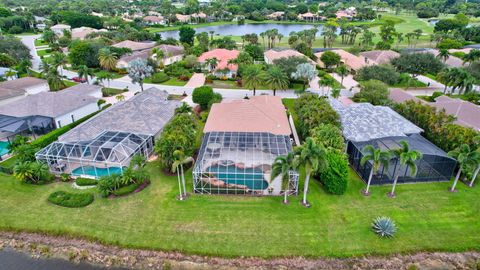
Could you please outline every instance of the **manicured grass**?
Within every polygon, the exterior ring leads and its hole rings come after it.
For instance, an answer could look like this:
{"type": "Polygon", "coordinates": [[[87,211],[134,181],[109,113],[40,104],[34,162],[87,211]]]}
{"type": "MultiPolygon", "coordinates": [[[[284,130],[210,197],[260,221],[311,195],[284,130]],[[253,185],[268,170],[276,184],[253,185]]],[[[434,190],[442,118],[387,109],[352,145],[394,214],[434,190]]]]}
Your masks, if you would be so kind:
{"type": "MultiPolygon", "coordinates": [[[[387,198],[385,194],[391,188],[374,186],[370,197],[361,196],[360,189],[365,186],[352,171],[347,192],[344,196],[327,195],[316,180],[312,181],[309,196],[312,207],[308,209],[300,206],[300,196],[292,197],[290,205],[283,205],[280,197],[253,197],[193,195],[186,201],[177,201],[178,186],[176,176],[165,177],[156,163],[151,163],[146,166],[152,177],[150,188],[127,197],[112,199],[97,198],[90,206],[80,209],[61,208],[47,202],[48,196],[55,191],[60,190],[76,193],[95,192],[94,190],[74,191],[68,183],[56,183],[43,186],[35,186],[24,184],[10,176],[0,175],[0,229],[38,231],[56,234],[66,234],[94,239],[105,243],[135,248],[149,248],[221,256],[304,256],[308,257],[327,256],[341,257],[368,254],[385,254],[432,250],[457,251],[478,249],[480,241],[479,213],[480,209],[480,187],[468,188],[460,182],[457,194],[446,191],[450,183],[412,184],[398,186],[398,197],[394,199],[387,198]],[[398,224],[398,232],[394,239],[380,239],[370,230],[370,223],[376,216],[389,216],[398,224]]],[[[191,172],[187,171],[187,185],[191,191],[191,172]]]]}
{"type": "MultiPolygon", "coordinates": [[[[184,81],[177,79],[179,78],[170,78],[170,79],[162,83],[159,84],[162,85],[179,86],[184,86],[187,82],[188,81],[184,81]]],[[[146,78],[144,82],[144,83],[148,83],[153,84],[155,83],[152,83],[151,78],[146,78]]]]}
{"type": "Polygon", "coordinates": [[[44,57],[50,55],[51,53],[50,49],[46,48],[48,49],[45,49],[37,50],[37,55],[40,57],[44,57]]]}
{"type": "Polygon", "coordinates": [[[36,39],[34,42],[34,44],[36,47],[45,45],[49,44],[41,39],[36,39]]]}
{"type": "Polygon", "coordinates": [[[113,88],[103,87],[102,90],[103,97],[108,97],[113,96],[124,93],[124,92],[128,92],[128,90],[113,88]]]}
{"type": "MultiPolygon", "coordinates": [[[[211,86],[213,88],[228,89],[232,89],[251,90],[243,86],[238,86],[236,82],[237,81],[223,80],[214,80],[213,83],[206,83],[205,85],[211,86]]],[[[300,83],[291,83],[288,89],[291,90],[295,90],[299,91],[302,90],[303,85],[300,83]]],[[[267,86],[263,85],[256,89],[257,90],[272,90],[267,86]]],[[[307,87],[308,89],[308,84],[307,87]]]]}
{"type": "MultiPolygon", "coordinates": [[[[189,27],[196,28],[210,26],[226,25],[231,24],[237,24],[237,22],[231,22],[220,21],[216,22],[205,23],[193,24],[188,24],[189,27]]],[[[152,33],[161,32],[165,31],[178,30],[180,29],[182,25],[174,25],[176,26],[156,27],[149,27],[144,30],[146,30],[152,33]]]]}
{"type": "Polygon", "coordinates": [[[401,88],[407,88],[407,86],[410,90],[410,88],[425,87],[428,85],[422,82],[417,79],[414,80],[412,80],[408,86],[407,83],[408,82],[401,82],[391,86],[401,88]]]}

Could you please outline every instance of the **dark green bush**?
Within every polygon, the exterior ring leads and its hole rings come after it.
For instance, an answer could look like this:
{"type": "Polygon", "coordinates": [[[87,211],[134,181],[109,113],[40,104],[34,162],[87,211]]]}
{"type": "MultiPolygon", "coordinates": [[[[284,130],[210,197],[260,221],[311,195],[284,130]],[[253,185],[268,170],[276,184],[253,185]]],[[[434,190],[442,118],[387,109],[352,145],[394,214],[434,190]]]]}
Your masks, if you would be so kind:
{"type": "Polygon", "coordinates": [[[320,180],[324,186],[327,192],[337,195],[341,195],[345,193],[348,183],[348,163],[346,155],[340,152],[333,151],[329,151],[326,156],[328,164],[327,168],[320,173],[320,180]]]}
{"type": "Polygon", "coordinates": [[[57,191],[49,195],[48,200],[50,202],[57,205],[71,208],[84,207],[92,203],[94,199],[94,198],[93,194],[89,193],[71,193],[63,191],[57,191]]]}
{"type": "Polygon", "coordinates": [[[321,124],[316,127],[310,132],[312,139],[318,144],[322,144],[325,148],[338,150],[339,152],[343,152],[345,149],[345,144],[342,132],[338,127],[331,124],[321,124]]]}
{"type": "Polygon", "coordinates": [[[200,105],[201,109],[204,110],[208,109],[208,107],[211,101],[214,97],[214,92],[212,88],[213,87],[206,86],[202,86],[194,89],[192,95],[192,101],[200,105]]]}
{"type": "Polygon", "coordinates": [[[112,193],[117,196],[121,196],[126,195],[135,191],[139,186],[140,185],[136,183],[132,183],[132,184],[125,186],[119,188],[113,191],[112,193]]]}
{"type": "Polygon", "coordinates": [[[152,83],[162,83],[167,81],[171,78],[165,73],[163,72],[159,72],[154,74],[153,75],[151,79],[152,83]]]}
{"type": "Polygon", "coordinates": [[[330,105],[328,101],[324,98],[311,94],[303,94],[300,98],[296,99],[295,104],[295,110],[297,115],[300,135],[304,138],[310,137],[310,133],[313,128],[321,124],[331,124],[338,127],[340,126],[340,119],[338,114],[330,105]]]}
{"type": "Polygon", "coordinates": [[[383,82],[389,85],[393,85],[397,83],[399,79],[400,74],[390,65],[376,65],[372,66],[367,66],[360,69],[354,77],[355,80],[359,81],[378,80],[383,82]]]}
{"type": "Polygon", "coordinates": [[[99,182],[95,179],[83,178],[77,178],[75,181],[78,186],[88,186],[97,185],[98,183],[99,182]]]}

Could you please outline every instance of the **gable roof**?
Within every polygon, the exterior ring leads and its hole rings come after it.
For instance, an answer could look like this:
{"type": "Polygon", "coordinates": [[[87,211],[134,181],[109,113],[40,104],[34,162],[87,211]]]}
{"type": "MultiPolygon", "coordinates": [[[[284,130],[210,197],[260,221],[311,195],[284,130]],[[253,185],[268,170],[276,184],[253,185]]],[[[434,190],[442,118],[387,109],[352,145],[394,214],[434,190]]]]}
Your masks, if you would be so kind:
{"type": "Polygon", "coordinates": [[[204,133],[213,132],[264,132],[279,135],[290,135],[291,132],[285,109],[280,97],[264,95],[262,96],[256,96],[252,97],[248,100],[244,99],[228,101],[220,103],[213,104],[204,129],[204,133]]]}
{"type": "Polygon", "coordinates": [[[17,117],[24,117],[37,115],[55,118],[56,117],[61,116],[92,103],[96,103],[98,99],[90,95],[94,89],[100,90],[102,87],[90,85],[84,88],[84,84],[80,84],[57,92],[41,92],[33,95],[29,95],[21,99],[11,102],[0,107],[0,114],[17,117]]]}
{"type": "Polygon", "coordinates": [[[198,58],[198,61],[203,63],[208,59],[216,58],[218,61],[218,63],[216,67],[216,70],[220,70],[228,68],[228,69],[232,71],[236,71],[239,67],[235,64],[229,64],[227,61],[232,60],[237,58],[240,52],[237,50],[218,49],[214,49],[204,53],[198,58]]]}
{"type": "Polygon", "coordinates": [[[375,139],[400,136],[406,136],[412,134],[418,134],[424,131],[388,107],[384,106],[375,106],[369,103],[358,103],[345,106],[335,99],[329,99],[333,109],[337,111],[341,119],[343,130],[343,134],[346,140],[357,142],[367,141],[375,139]]]}
{"type": "Polygon", "coordinates": [[[396,88],[391,88],[389,94],[389,99],[397,103],[402,103],[407,101],[412,100],[416,102],[426,103],[427,102],[422,99],[418,98],[417,97],[412,95],[406,91],[396,88]]]}
{"type": "Polygon", "coordinates": [[[128,40],[126,40],[112,45],[113,47],[122,48],[127,48],[133,50],[131,51],[135,51],[149,49],[153,48],[155,46],[155,42],[149,41],[151,42],[139,42],[128,40]]]}
{"type": "Polygon", "coordinates": [[[135,51],[132,53],[123,55],[119,60],[118,58],[118,62],[124,62],[128,63],[138,58],[142,59],[146,59],[145,60],[149,58],[151,54],[150,50],[143,50],[139,51],[135,51]]]}
{"type": "Polygon", "coordinates": [[[264,53],[264,55],[272,64],[274,60],[275,60],[283,58],[294,57],[301,57],[306,58],[309,62],[315,66],[316,64],[315,62],[303,54],[295,50],[291,49],[285,49],[281,50],[277,49],[270,49],[264,53]]]}
{"type": "Polygon", "coordinates": [[[46,84],[48,82],[45,80],[33,77],[24,77],[18,79],[5,81],[0,83],[0,88],[15,89],[22,89],[24,90],[30,87],[46,84]]]}
{"type": "Polygon", "coordinates": [[[480,130],[480,107],[470,102],[459,99],[453,98],[446,96],[441,96],[436,98],[436,102],[434,102],[428,104],[435,107],[438,109],[444,109],[446,113],[455,117],[456,117],[456,123],[462,126],[466,127],[470,127],[476,130],[480,130]]]}
{"type": "MultiPolygon", "coordinates": [[[[360,57],[341,49],[335,49],[333,50],[329,50],[336,53],[341,57],[341,61],[348,67],[353,70],[358,70],[365,66],[376,64],[372,61],[370,61],[366,62],[364,57],[360,57]]],[[[318,63],[323,65],[323,63],[320,59],[322,55],[322,54],[327,51],[324,51],[320,52],[314,54],[316,55],[318,59],[318,63]]]]}
{"type": "Polygon", "coordinates": [[[361,52],[360,55],[369,59],[374,62],[378,63],[379,64],[386,64],[390,63],[391,60],[400,56],[400,54],[394,51],[390,50],[372,50],[374,51],[369,51],[361,52]]]}
{"type": "Polygon", "coordinates": [[[181,55],[184,54],[184,49],[182,46],[178,46],[166,44],[163,44],[156,47],[160,49],[167,54],[171,54],[173,56],[181,55]]]}
{"type": "Polygon", "coordinates": [[[158,15],[148,15],[150,16],[146,16],[141,20],[145,21],[150,22],[161,22],[165,19],[162,16],[158,15]]]}
{"type": "Polygon", "coordinates": [[[89,140],[94,138],[99,134],[105,131],[117,131],[142,134],[153,136],[157,135],[163,128],[166,123],[173,117],[175,108],[180,105],[180,101],[168,100],[168,92],[152,88],[140,92],[130,99],[123,102],[120,102],[103,111],[61,136],[58,141],[71,142],[89,140]]]}
{"type": "Polygon", "coordinates": [[[97,32],[108,32],[108,30],[104,29],[96,29],[89,27],[80,27],[78,28],[73,28],[71,31],[72,39],[77,39],[75,38],[81,39],[85,39],[87,35],[97,32]]]}

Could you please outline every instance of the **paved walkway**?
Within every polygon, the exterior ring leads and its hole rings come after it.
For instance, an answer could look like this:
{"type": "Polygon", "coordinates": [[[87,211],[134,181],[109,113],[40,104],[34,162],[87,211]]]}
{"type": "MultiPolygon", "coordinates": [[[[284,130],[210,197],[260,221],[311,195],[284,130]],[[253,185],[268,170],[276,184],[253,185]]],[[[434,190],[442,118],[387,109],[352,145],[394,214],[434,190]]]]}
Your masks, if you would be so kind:
{"type": "Polygon", "coordinates": [[[186,83],[185,87],[190,87],[194,88],[199,87],[204,85],[206,79],[204,74],[202,73],[194,73],[187,83],[186,83]]]}
{"type": "Polygon", "coordinates": [[[421,82],[425,83],[428,87],[427,88],[438,91],[443,91],[445,87],[445,85],[435,80],[428,77],[422,75],[418,75],[416,78],[421,82]]]}
{"type": "Polygon", "coordinates": [[[39,38],[41,36],[39,35],[33,35],[29,36],[17,36],[22,42],[25,45],[30,49],[30,53],[32,57],[32,69],[34,70],[38,70],[41,62],[41,60],[37,53],[35,46],[35,39],[39,38]]]}
{"type": "MultiPolygon", "coordinates": [[[[345,76],[343,80],[343,83],[344,89],[351,90],[351,92],[356,93],[360,91],[359,84],[356,80],[353,79],[353,75],[349,74],[350,75],[345,76]]],[[[341,76],[336,73],[331,73],[332,77],[340,83],[342,83],[342,79],[341,76]]]]}

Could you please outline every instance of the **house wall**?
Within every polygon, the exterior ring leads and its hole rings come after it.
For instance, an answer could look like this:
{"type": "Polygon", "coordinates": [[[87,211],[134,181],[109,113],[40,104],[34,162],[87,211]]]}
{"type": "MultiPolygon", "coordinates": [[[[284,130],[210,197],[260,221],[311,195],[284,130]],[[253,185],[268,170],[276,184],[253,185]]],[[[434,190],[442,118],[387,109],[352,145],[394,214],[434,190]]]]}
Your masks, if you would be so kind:
{"type": "Polygon", "coordinates": [[[121,69],[128,68],[128,63],[124,61],[118,61],[116,67],[117,68],[121,69]]]}
{"type": "Polygon", "coordinates": [[[59,128],[69,124],[98,110],[99,109],[97,103],[95,102],[96,103],[91,103],[66,114],[59,116],[54,119],[56,129],[57,128],[59,128]],[[73,119],[72,121],[72,117],[73,115],[73,119]]]}
{"type": "Polygon", "coordinates": [[[173,56],[165,59],[164,61],[164,65],[169,65],[182,60],[184,55],[182,53],[181,55],[173,56]]]}

